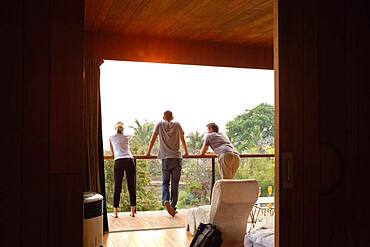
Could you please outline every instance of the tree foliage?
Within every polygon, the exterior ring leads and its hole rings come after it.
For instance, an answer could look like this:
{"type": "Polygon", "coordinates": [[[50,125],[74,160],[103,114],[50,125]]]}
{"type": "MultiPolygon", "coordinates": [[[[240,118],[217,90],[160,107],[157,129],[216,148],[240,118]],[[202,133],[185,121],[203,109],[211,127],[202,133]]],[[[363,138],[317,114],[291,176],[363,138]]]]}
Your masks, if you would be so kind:
{"type": "MultiPolygon", "coordinates": [[[[206,159],[185,159],[183,167],[182,180],[184,182],[184,186],[180,189],[178,207],[183,208],[202,205],[209,204],[209,197],[211,185],[211,167],[210,160],[206,159]]],[[[187,134],[187,144],[189,153],[197,153],[202,146],[204,141],[204,134],[201,134],[197,131],[187,134]]]]}
{"type": "MultiPolygon", "coordinates": [[[[236,148],[240,153],[274,153],[274,107],[271,105],[265,104],[261,104],[251,110],[247,110],[243,113],[227,123],[226,127],[228,136],[236,148]]],[[[274,185],[274,158],[242,158],[241,164],[236,175],[236,178],[252,178],[257,180],[261,188],[261,196],[267,196],[267,187],[270,185],[274,185]]]]}
{"type": "MultiPolygon", "coordinates": [[[[136,118],[135,120],[135,126],[129,126],[130,128],[134,130],[134,134],[130,143],[132,152],[135,154],[144,154],[149,143],[155,123],[153,122],[144,122],[142,125],[136,118]]],[[[155,147],[153,149],[154,153],[157,148],[157,146],[153,146],[155,147]]]]}
{"type": "Polygon", "coordinates": [[[192,132],[187,135],[187,144],[189,153],[197,153],[199,149],[201,149],[202,146],[204,141],[204,134],[200,134],[199,131],[194,131],[196,132],[192,132]]]}
{"type": "MultiPolygon", "coordinates": [[[[271,185],[274,186],[274,158],[241,158],[241,163],[236,175],[235,179],[256,179],[259,184],[259,187],[261,187],[261,196],[267,196],[267,187],[271,185]]],[[[268,152],[271,153],[273,148],[270,145],[268,152]]],[[[255,149],[250,150],[255,153],[258,151],[256,147],[255,149]]]]}
{"type": "Polygon", "coordinates": [[[226,126],[227,134],[233,144],[240,153],[244,153],[248,152],[251,153],[252,148],[258,147],[258,152],[265,152],[265,147],[273,145],[274,135],[274,106],[263,103],[250,110],[246,110],[243,114],[239,115],[232,120],[227,122],[226,126]]]}

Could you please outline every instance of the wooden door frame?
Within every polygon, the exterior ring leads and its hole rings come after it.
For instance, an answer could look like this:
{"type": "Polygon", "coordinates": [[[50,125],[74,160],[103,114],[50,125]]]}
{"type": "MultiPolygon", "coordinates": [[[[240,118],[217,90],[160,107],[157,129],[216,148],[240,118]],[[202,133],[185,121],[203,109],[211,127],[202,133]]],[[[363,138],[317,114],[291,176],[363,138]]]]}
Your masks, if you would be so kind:
{"type": "Polygon", "coordinates": [[[275,211],[274,218],[275,216],[274,227],[274,235],[275,247],[279,247],[279,229],[280,223],[279,213],[280,197],[279,199],[280,191],[280,185],[279,180],[280,182],[279,156],[280,158],[279,149],[279,104],[279,53],[278,30],[279,30],[278,25],[278,0],[274,0],[273,13],[274,17],[273,38],[273,58],[274,80],[274,84],[275,116],[275,140],[274,138],[275,144],[275,194],[274,198],[275,202],[275,211]]]}

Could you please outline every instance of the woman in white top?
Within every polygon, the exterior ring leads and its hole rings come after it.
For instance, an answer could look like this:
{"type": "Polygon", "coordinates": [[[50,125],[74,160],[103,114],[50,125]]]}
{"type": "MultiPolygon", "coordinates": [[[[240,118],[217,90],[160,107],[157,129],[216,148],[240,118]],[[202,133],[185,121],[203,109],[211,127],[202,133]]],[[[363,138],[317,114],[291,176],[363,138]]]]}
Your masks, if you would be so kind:
{"type": "Polygon", "coordinates": [[[122,122],[118,121],[115,127],[117,133],[109,138],[110,145],[110,149],[114,157],[114,217],[117,218],[118,216],[120,196],[122,188],[122,182],[125,171],[130,200],[131,212],[130,216],[134,217],[136,212],[136,192],[135,183],[136,169],[134,160],[132,155],[130,151],[129,142],[130,136],[123,133],[124,126],[122,122]]]}

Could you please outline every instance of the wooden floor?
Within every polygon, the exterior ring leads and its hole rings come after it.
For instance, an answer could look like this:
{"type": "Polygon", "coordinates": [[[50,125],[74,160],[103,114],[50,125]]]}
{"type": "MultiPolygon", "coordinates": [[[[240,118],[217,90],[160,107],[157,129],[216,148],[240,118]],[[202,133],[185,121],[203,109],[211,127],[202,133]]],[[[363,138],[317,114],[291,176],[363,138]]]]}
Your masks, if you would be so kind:
{"type": "Polygon", "coordinates": [[[103,241],[103,247],[123,247],[127,246],[132,247],[171,247],[175,246],[178,247],[187,247],[191,244],[192,237],[188,231],[184,228],[175,228],[177,229],[154,230],[135,231],[110,233],[104,234],[103,241]]]}
{"type": "Polygon", "coordinates": [[[112,217],[112,213],[108,214],[109,232],[123,231],[144,230],[153,229],[170,228],[174,228],[185,227],[185,217],[187,210],[185,209],[180,209],[175,217],[170,216],[166,211],[142,211],[138,212],[134,217],[129,216],[129,212],[125,212],[119,213],[118,218],[112,217]]]}

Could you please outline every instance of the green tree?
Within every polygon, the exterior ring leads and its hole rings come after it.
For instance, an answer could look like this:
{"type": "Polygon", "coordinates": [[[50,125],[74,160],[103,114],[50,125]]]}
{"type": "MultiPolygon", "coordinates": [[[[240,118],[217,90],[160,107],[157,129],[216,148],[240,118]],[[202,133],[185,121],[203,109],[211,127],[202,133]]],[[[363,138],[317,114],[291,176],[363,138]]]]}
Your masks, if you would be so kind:
{"type": "MultiPolygon", "coordinates": [[[[135,121],[135,126],[129,126],[129,128],[133,129],[134,133],[133,137],[131,141],[131,149],[133,153],[138,154],[144,154],[149,143],[154,127],[155,123],[153,122],[144,122],[142,125],[136,118],[135,121]]],[[[153,149],[155,153],[155,151],[158,147],[156,145],[153,149]]]]}
{"type": "MultiPolygon", "coordinates": [[[[240,165],[235,178],[238,179],[256,179],[259,184],[261,188],[261,196],[267,196],[267,187],[270,185],[274,186],[274,158],[243,158],[240,165]]],[[[270,145],[268,152],[272,152],[273,148],[270,145]]],[[[258,148],[252,148],[251,151],[256,152],[258,148]]]]}
{"type": "Polygon", "coordinates": [[[210,203],[209,199],[211,186],[211,163],[210,159],[188,159],[184,161],[182,178],[181,179],[184,183],[183,187],[179,193],[179,197],[178,208],[186,208],[196,206],[204,205],[210,203]]]}
{"type": "MultiPolygon", "coordinates": [[[[274,153],[274,107],[267,104],[261,104],[251,110],[247,110],[243,113],[227,123],[226,127],[227,131],[227,134],[232,142],[240,153],[274,153]]],[[[261,196],[267,196],[267,187],[270,185],[274,186],[274,158],[244,158],[241,162],[240,166],[236,175],[236,178],[252,178],[257,180],[261,188],[261,196]]]]}
{"type": "Polygon", "coordinates": [[[227,134],[231,141],[235,146],[238,151],[242,153],[249,152],[254,148],[258,146],[258,152],[266,152],[266,147],[273,145],[274,135],[274,106],[263,103],[251,110],[246,110],[243,114],[239,115],[232,120],[227,122],[226,126],[227,134]]]}
{"type": "Polygon", "coordinates": [[[198,150],[201,149],[202,146],[204,141],[204,134],[201,134],[197,131],[193,132],[192,132],[187,135],[187,144],[189,153],[197,153],[198,150]]]}

